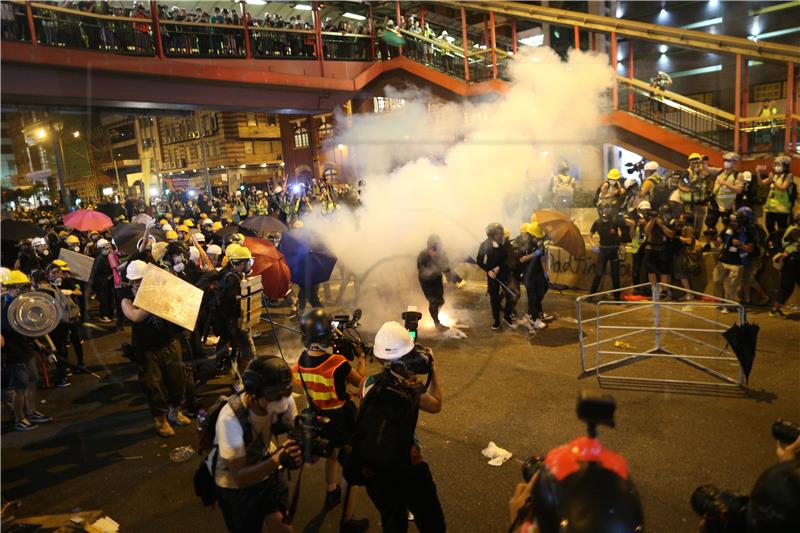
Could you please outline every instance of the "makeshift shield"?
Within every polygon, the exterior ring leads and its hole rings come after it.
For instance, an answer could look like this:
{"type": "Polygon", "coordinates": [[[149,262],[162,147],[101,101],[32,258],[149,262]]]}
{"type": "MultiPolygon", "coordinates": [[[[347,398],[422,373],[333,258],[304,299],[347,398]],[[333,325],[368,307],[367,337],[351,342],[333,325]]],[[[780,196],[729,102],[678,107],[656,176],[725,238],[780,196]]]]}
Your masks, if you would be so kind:
{"type": "Polygon", "coordinates": [[[65,261],[69,267],[72,277],[84,282],[88,282],[92,271],[92,267],[94,262],[94,258],[86,255],[62,248],[59,253],[59,259],[65,261]]]}
{"type": "Polygon", "coordinates": [[[20,294],[8,305],[7,316],[9,324],[18,334],[29,337],[39,337],[50,333],[58,326],[62,319],[62,309],[51,295],[37,291],[31,291],[20,294]]]}
{"type": "Polygon", "coordinates": [[[241,316],[239,326],[243,328],[256,326],[260,321],[262,309],[262,298],[263,290],[260,276],[254,276],[243,280],[240,285],[240,304],[241,316]]]}
{"type": "Polygon", "coordinates": [[[203,297],[203,291],[160,268],[152,264],[148,264],[133,304],[137,307],[190,331],[194,330],[195,325],[203,297]]]}

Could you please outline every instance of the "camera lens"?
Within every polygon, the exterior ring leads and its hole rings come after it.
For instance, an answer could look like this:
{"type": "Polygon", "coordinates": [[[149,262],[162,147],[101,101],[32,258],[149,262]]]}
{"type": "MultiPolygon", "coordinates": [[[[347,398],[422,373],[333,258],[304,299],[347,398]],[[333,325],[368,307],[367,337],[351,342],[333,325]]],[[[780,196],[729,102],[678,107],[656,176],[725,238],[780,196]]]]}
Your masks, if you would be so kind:
{"type": "Polygon", "coordinates": [[[521,468],[523,478],[525,482],[529,482],[535,474],[543,465],[543,461],[541,457],[534,455],[527,459],[523,464],[521,468]]]}

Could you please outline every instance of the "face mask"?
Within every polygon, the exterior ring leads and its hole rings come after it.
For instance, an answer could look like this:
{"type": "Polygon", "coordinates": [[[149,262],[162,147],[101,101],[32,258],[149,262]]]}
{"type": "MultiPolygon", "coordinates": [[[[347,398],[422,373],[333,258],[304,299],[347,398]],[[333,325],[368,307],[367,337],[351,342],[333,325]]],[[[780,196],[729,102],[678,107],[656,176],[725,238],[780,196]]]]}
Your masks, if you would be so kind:
{"type": "Polygon", "coordinates": [[[54,287],[60,287],[62,284],[62,279],[60,278],[55,278],[52,283],[54,287]]]}
{"type": "Polygon", "coordinates": [[[783,166],[781,165],[776,165],[773,167],[773,171],[777,174],[781,174],[783,171],[783,166]]]}
{"type": "Polygon", "coordinates": [[[724,161],[723,165],[725,169],[729,170],[733,168],[734,167],[734,163],[731,161],[724,161]]]}
{"type": "Polygon", "coordinates": [[[73,251],[78,252],[80,251],[80,247],[78,246],[73,246],[72,249],[73,251]]]}
{"type": "Polygon", "coordinates": [[[279,415],[289,410],[291,396],[285,396],[279,400],[275,401],[268,402],[266,408],[267,413],[272,416],[279,415]]]}

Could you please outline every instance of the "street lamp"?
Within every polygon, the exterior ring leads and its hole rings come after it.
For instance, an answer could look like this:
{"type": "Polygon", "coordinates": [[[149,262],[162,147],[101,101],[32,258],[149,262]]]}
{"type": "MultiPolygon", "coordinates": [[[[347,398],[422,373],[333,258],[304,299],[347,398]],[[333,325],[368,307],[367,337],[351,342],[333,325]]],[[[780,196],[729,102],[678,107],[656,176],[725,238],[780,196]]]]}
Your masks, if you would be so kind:
{"type": "Polygon", "coordinates": [[[76,137],[76,139],[80,137],[80,132],[78,131],[74,131],[72,134],[75,139],[76,137]]]}
{"type": "Polygon", "coordinates": [[[47,133],[44,128],[40,128],[36,130],[35,134],[37,139],[42,140],[46,139],[47,133]]]}

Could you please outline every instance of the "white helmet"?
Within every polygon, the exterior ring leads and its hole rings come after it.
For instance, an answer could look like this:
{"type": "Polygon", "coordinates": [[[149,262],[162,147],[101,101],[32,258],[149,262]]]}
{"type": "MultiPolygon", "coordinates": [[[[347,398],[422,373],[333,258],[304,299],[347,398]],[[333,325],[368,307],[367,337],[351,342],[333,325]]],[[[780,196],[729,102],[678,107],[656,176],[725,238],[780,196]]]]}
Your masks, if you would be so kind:
{"type": "Polygon", "coordinates": [[[47,241],[42,237],[34,237],[31,242],[31,246],[35,247],[36,246],[45,246],[47,245],[47,241]]]}
{"type": "Polygon", "coordinates": [[[107,240],[102,238],[97,241],[96,246],[99,248],[111,247],[111,243],[107,240]]]}
{"type": "Polygon", "coordinates": [[[409,353],[414,347],[414,342],[409,333],[401,324],[395,321],[390,321],[383,324],[376,334],[373,350],[375,356],[382,361],[394,361],[399,359],[409,353]]]}
{"type": "Polygon", "coordinates": [[[207,247],[206,252],[207,255],[214,255],[218,256],[222,254],[222,250],[221,247],[215,244],[212,244],[207,247]]]}
{"type": "Polygon", "coordinates": [[[213,221],[209,218],[206,218],[202,220],[201,225],[204,226],[208,225],[209,226],[213,225],[213,221]]]}
{"type": "Polygon", "coordinates": [[[643,200],[638,204],[637,209],[642,210],[647,210],[652,209],[651,206],[650,202],[647,200],[643,200]]]}
{"type": "Polygon", "coordinates": [[[11,270],[5,267],[0,267],[0,284],[3,284],[7,282],[10,276],[11,270]]]}
{"type": "Polygon", "coordinates": [[[143,276],[147,267],[147,263],[141,260],[133,260],[127,267],[126,271],[126,275],[129,281],[133,281],[141,279],[143,276]]]}
{"type": "Polygon", "coordinates": [[[194,263],[198,263],[200,256],[199,252],[196,247],[190,247],[189,250],[189,257],[190,261],[194,263]]]}
{"type": "Polygon", "coordinates": [[[161,228],[163,232],[172,231],[174,231],[173,227],[168,223],[162,225],[161,228]]]}
{"type": "Polygon", "coordinates": [[[205,243],[206,241],[204,233],[199,232],[198,232],[191,234],[198,243],[205,243]]]}
{"type": "Polygon", "coordinates": [[[645,170],[658,170],[659,166],[660,165],[656,162],[654,161],[650,161],[645,164],[644,169],[645,170]]]}

